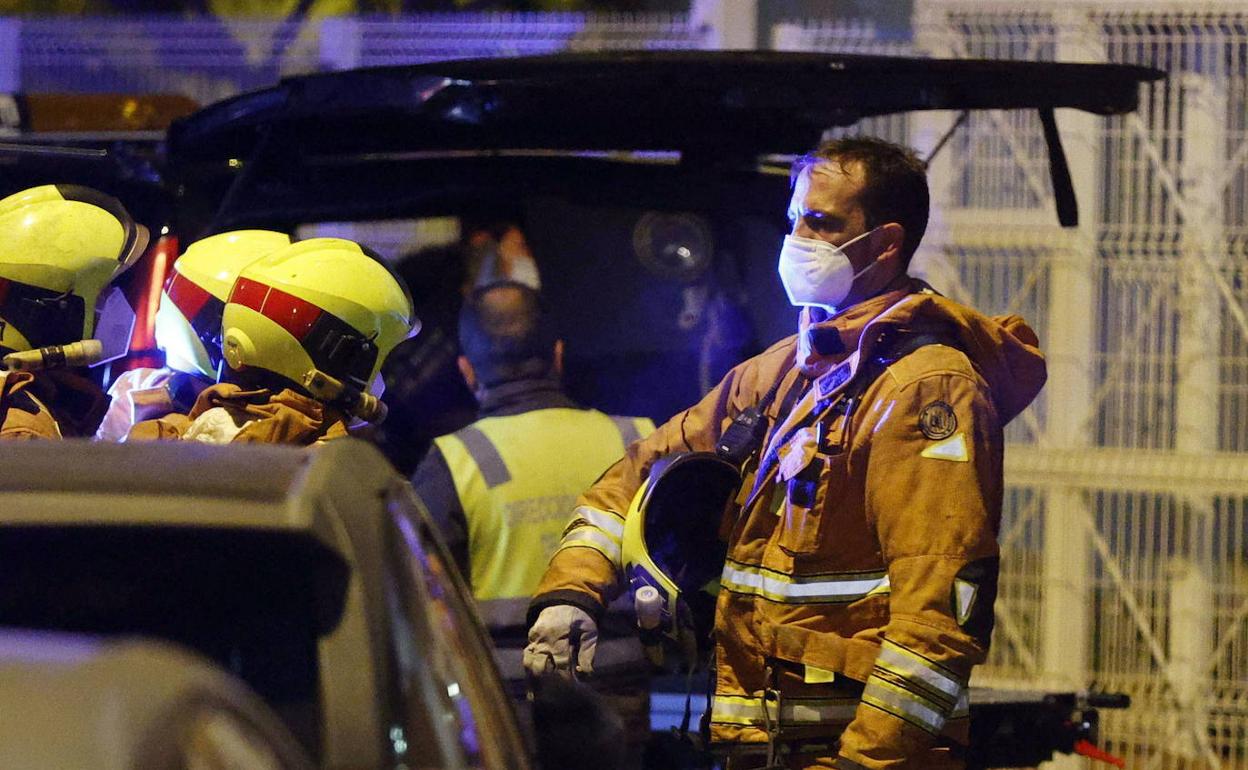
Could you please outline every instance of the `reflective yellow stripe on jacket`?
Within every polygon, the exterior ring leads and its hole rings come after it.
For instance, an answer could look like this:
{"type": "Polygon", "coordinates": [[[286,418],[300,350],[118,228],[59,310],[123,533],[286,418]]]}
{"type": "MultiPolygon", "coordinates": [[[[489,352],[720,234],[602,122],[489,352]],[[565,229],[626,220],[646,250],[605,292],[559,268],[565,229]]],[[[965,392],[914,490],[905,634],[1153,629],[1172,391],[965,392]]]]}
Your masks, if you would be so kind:
{"type": "Polygon", "coordinates": [[[557,550],[573,547],[587,547],[597,551],[619,568],[621,564],[624,519],[619,514],[586,506],[578,506],[574,511],[573,526],[566,531],[557,550]]]}
{"type": "Polygon", "coordinates": [[[780,727],[816,724],[830,726],[845,726],[854,718],[858,704],[857,698],[833,698],[783,697],[777,709],[777,702],[759,697],[715,695],[712,700],[711,723],[742,725],[764,728],[768,722],[776,723],[777,718],[780,727]]]}
{"type": "MultiPolygon", "coordinates": [[[[647,418],[615,417],[593,410],[553,408],[483,419],[460,431],[434,440],[449,469],[467,521],[471,586],[478,600],[523,597],[532,594],[552,554],[560,547],[560,539],[578,494],[586,490],[603,471],[622,456],[628,444],[654,430],[647,418]]],[[[613,529],[609,517],[595,520],[603,529],[582,528],[577,544],[617,553],[623,520],[613,529]]]]}
{"type": "Polygon", "coordinates": [[[820,603],[853,602],[869,596],[889,593],[889,578],[885,571],[809,576],[795,576],[753,565],[748,565],[728,559],[721,577],[721,586],[730,591],[758,596],[780,603],[820,603]]]}

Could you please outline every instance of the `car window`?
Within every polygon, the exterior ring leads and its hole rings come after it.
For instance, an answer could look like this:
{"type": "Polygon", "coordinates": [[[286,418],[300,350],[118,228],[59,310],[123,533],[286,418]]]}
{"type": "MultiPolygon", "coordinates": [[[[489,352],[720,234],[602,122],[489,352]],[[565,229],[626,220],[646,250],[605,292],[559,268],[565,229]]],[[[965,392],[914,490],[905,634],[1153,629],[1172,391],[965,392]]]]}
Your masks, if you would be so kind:
{"type": "Polygon", "coordinates": [[[425,748],[455,759],[449,766],[489,770],[526,767],[511,708],[494,664],[483,630],[465,595],[463,585],[439,542],[432,538],[406,489],[393,495],[388,506],[390,534],[390,591],[394,650],[401,676],[404,709],[401,740],[406,752],[399,751],[400,741],[394,741],[396,753],[411,767],[425,767],[424,759],[414,751],[415,743],[436,744],[425,748]],[[431,726],[433,741],[426,737],[431,726]]]}
{"type": "Polygon", "coordinates": [[[309,538],[279,532],[170,528],[81,526],[71,528],[7,527],[0,531],[0,560],[9,579],[0,584],[0,625],[105,636],[148,636],[187,645],[243,680],[267,702],[314,757],[320,748],[320,724],[318,638],[330,628],[322,619],[339,617],[347,571],[340,559],[309,538]]]}

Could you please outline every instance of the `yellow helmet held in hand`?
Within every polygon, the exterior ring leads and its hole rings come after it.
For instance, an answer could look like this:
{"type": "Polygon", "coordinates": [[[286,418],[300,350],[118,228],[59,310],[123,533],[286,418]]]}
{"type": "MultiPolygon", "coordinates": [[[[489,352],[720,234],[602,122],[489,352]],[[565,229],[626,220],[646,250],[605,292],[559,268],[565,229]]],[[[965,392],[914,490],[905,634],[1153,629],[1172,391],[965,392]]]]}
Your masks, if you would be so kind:
{"type": "Polygon", "coordinates": [[[290,239],[285,233],[263,230],[241,230],[221,233],[196,241],[175,261],[162,294],[156,318],[156,343],[166,354],[168,368],[216,380],[222,359],[221,345],[223,311],[233,285],[242,270],[256,260],[290,244],[290,239]]]}
{"type": "Polygon", "coordinates": [[[46,185],[23,190],[0,200],[0,354],[49,346],[62,345],[90,338],[97,330],[97,309],[121,307],[130,312],[130,324],[99,321],[100,328],[121,329],[120,351],[114,352],[117,345],[105,345],[111,358],[124,353],[129,330],[133,325],[133,314],[124,300],[106,303],[101,299],[106,286],[144,254],[149,233],[131,217],[119,200],[91,188],[74,185],[46,185]]]}
{"type": "Polygon", "coordinates": [[[316,238],[294,243],[244,267],[233,287],[223,313],[223,354],[233,379],[260,385],[292,387],[300,391],[309,373],[320,372],[357,391],[366,392],[392,349],[420,329],[407,288],[388,268],[353,241],[335,238],[316,238]]]}
{"type": "Polygon", "coordinates": [[[685,667],[696,667],[709,653],[718,583],[725,564],[726,546],[719,533],[725,510],[733,501],[742,481],[738,467],[717,453],[695,452],[666,456],[654,464],[647,480],[635,495],[625,520],[621,557],[625,576],[633,593],[642,640],[652,661],[663,666],[663,647],[674,647],[685,667]]]}

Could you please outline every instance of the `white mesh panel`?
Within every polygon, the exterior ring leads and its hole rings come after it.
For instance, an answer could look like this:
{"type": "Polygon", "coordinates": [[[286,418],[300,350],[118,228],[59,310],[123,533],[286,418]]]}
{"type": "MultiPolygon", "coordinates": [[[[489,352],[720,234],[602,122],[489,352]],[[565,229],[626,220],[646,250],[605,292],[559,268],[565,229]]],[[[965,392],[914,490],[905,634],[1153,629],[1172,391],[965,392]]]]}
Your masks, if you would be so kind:
{"type": "Polygon", "coordinates": [[[362,22],[361,66],[407,64],[454,58],[478,58],[543,54],[570,51],[692,49],[704,47],[707,31],[690,24],[686,15],[631,15],[559,13],[433,14],[406,17],[396,20],[371,20],[362,22]]]}

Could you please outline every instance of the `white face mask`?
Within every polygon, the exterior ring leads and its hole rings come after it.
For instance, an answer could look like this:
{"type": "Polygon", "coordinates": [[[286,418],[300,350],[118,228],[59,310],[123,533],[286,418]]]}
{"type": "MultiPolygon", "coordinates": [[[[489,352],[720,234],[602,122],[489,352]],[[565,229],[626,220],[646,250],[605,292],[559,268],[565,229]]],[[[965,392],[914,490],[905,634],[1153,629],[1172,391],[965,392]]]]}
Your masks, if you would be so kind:
{"type": "Polygon", "coordinates": [[[874,260],[864,269],[856,273],[843,249],[875,232],[872,230],[854,238],[839,247],[825,241],[794,235],[786,235],[779,256],[778,271],[791,304],[798,306],[819,306],[834,312],[845,301],[855,280],[878,263],[874,260]]]}

